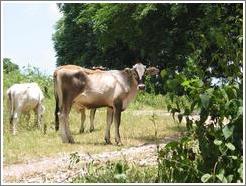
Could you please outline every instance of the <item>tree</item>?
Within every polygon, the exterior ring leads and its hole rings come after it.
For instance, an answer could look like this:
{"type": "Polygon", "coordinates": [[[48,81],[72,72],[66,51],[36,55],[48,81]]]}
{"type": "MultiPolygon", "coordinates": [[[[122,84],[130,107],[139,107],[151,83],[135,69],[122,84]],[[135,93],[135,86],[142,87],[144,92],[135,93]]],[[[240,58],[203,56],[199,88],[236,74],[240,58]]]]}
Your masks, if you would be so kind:
{"type": "Polygon", "coordinates": [[[18,65],[13,63],[10,58],[3,58],[3,68],[4,72],[8,73],[16,70],[19,70],[19,66],[18,65]]]}

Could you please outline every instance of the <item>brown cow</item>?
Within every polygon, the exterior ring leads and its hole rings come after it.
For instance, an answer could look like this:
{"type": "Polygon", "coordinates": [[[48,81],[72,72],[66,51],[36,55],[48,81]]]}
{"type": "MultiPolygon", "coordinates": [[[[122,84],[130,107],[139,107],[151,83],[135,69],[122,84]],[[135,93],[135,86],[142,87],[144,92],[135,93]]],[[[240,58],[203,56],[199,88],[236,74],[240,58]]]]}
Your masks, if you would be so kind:
{"type": "MultiPolygon", "coordinates": [[[[80,107],[78,104],[77,107],[75,105],[75,109],[76,111],[81,113],[81,126],[79,132],[79,133],[83,133],[84,131],[84,124],[86,117],[85,111],[85,107],[80,107]]],[[[55,115],[55,130],[58,131],[59,129],[59,123],[58,114],[59,110],[58,101],[57,102],[58,98],[56,92],[55,93],[56,104],[55,115]]],[[[90,110],[90,127],[89,131],[92,132],[94,129],[94,121],[96,109],[97,108],[93,109],[95,108],[91,109],[90,110]]],[[[94,70],[98,71],[99,70],[106,70],[106,68],[101,66],[93,66],[92,69],[93,70],[87,69],[84,71],[89,74],[94,73],[94,70]]],[[[59,68],[59,70],[63,68],[64,69],[71,69],[71,66],[73,69],[73,66],[71,65],[65,65],[57,68],[57,71],[59,68]]],[[[76,69],[77,69],[75,65],[74,67],[76,69]]]]}
{"type": "Polygon", "coordinates": [[[92,70],[73,65],[67,65],[56,69],[54,73],[54,85],[57,104],[59,112],[56,117],[59,119],[59,125],[62,142],[67,143],[75,143],[70,131],[68,119],[72,105],[82,108],[94,109],[101,107],[107,107],[107,125],[105,133],[105,140],[108,145],[110,142],[110,129],[114,116],[115,130],[115,140],[116,144],[121,144],[119,129],[121,118],[121,112],[125,110],[130,102],[132,101],[136,94],[138,89],[144,89],[143,76],[146,74],[154,75],[160,72],[157,68],[153,67],[146,68],[142,63],[138,63],[130,69],[102,71],[100,70],[92,70]]]}

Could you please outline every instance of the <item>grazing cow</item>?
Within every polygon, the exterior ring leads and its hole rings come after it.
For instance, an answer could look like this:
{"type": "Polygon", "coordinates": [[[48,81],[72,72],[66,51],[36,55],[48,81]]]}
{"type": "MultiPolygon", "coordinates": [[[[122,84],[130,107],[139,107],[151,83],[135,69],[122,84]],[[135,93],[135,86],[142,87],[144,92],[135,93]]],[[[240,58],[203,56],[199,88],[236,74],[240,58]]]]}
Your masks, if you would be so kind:
{"type": "MultiPolygon", "coordinates": [[[[81,126],[79,132],[79,133],[83,133],[84,131],[84,124],[86,117],[85,111],[85,107],[82,107],[78,105],[75,105],[74,107],[76,111],[81,113],[81,126]]],[[[58,111],[59,113],[58,100],[57,93],[55,92],[56,105],[55,114],[55,130],[57,131],[59,130],[59,126],[58,111]]],[[[96,108],[92,108],[94,109],[90,109],[90,127],[89,131],[92,132],[94,129],[94,120],[95,116],[96,108]]],[[[101,66],[94,66],[93,65],[92,70],[88,69],[87,68],[86,73],[90,74],[95,72],[91,71],[93,70],[96,70],[98,72],[100,70],[106,70],[106,68],[101,66]]],[[[67,65],[59,67],[59,69],[63,68],[63,69],[68,67],[69,69],[69,65],[67,65]]]]}
{"type": "Polygon", "coordinates": [[[105,140],[108,145],[110,142],[110,129],[114,116],[115,130],[115,140],[116,144],[121,144],[119,129],[121,118],[121,112],[125,110],[130,102],[132,101],[136,94],[138,89],[145,90],[145,86],[143,83],[143,76],[146,74],[154,75],[160,72],[158,69],[154,67],[147,68],[142,63],[138,63],[131,68],[132,69],[127,68],[123,70],[95,71],[73,65],[67,65],[56,69],[53,76],[54,78],[54,85],[57,104],[59,112],[56,117],[59,121],[59,125],[62,142],[67,143],[75,143],[70,131],[68,119],[72,105],[76,105],[78,107],[92,109],[102,107],[107,107],[107,125],[105,133],[105,140]]]}
{"type": "Polygon", "coordinates": [[[44,110],[44,106],[42,105],[42,101],[44,97],[42,92],[40,88],[37,83],[25,83],[21,84],[15,84],[13,85],[7,90],[8,102],[10,113],[10,127],[13,134],[16,134],[17,129],[16,128],[17,123],[19,118],[22,113],[27,114],[29,120],[30,116],[30,112],[32,109],[35,113],[36,117],[36,124],[40,127],[41,118],[43,114],[44,110]]]}

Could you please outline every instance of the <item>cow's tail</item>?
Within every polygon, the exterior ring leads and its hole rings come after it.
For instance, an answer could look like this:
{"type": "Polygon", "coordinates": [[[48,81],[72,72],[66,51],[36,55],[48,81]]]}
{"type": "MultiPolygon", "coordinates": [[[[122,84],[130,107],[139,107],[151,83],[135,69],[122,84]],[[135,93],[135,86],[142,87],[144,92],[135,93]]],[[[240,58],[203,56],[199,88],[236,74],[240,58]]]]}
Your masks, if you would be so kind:
{"type": "Polygon", "coordinates": [[[14,101],[13,97],[11,93],[11,91],[9,88],[7,91],[7,95],[8,97],[7,102],[10,114],[10,124],[12,124],[14,115],[14,108],[15,102],[14,104],[15,100],[14,101]]]}
{"type": "Polygon", "coordinates": [[[58,84],[57,79],[57,74],[54,74],[53,78],[54,80],[54,89],[55,103],[56,103],[55,108],[55,114],[54,112],[55,118],[55,130],[58,131],[59,129],[59,118],[58,114],[60,110],[59,105],[59,100],[58,91],[57,93],[59,86],[58,88],[57,82],[58,84]]]}

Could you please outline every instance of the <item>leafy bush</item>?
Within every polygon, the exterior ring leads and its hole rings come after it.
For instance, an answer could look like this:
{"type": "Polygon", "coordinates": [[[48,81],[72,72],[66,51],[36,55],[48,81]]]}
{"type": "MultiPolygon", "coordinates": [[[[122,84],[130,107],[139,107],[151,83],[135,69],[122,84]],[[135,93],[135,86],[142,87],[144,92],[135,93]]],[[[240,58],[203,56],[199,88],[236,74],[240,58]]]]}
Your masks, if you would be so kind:
{"type": "MultiPolygon", "coordinates": [[[[204,74],[200,67],[196,63],[195,61],[190,58],[187,61],[187,67],[183,72],[177,73],[174,77],[175,82],[172,87],[173,91],[168,95],[171,103],[167,106],[169,111],[179,113],[180,122],[185,117],[188,131],[186,135],[179,141],[170,143],[161,151],[160,155],[161,163],[158,167],[162,173],[159,178],[161,181],[174,182],[242,182],[243,180],[243,93],[243,83],[242,74],[239,67],[234,69],[235,72],[232,77],[230,73],[225,76],[222,83],[215,85],[205,81],[204,74]],[[189,119],[188,115],[195,112],[199,115],[200,119],[194,122],[189,119]],[[183,89],[182,95],[175,95],[177,89],[183,89]],[[167,170],[168,166],[172,168],[169,174],[163,170],[167,170]],[[207,118],[211,117],[211,123],[206,123],[207,118]],[[184,104],[184,98],[190,102],[184,104]]],[[[221,65],[227,66],[227,63],[221,63],[221,65]]]]}

